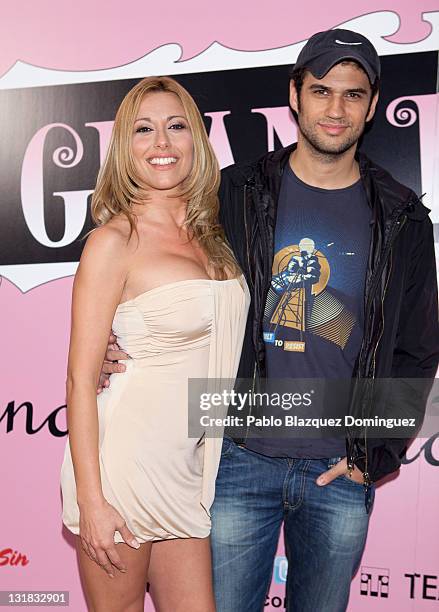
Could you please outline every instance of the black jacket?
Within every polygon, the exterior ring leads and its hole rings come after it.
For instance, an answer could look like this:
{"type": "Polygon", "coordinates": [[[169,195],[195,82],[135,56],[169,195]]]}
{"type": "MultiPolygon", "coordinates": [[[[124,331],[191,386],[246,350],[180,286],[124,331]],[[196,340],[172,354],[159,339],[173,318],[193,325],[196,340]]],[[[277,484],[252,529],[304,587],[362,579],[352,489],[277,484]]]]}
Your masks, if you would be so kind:
{"type": "MultiPolygon", "coordinates": [[[[355,380],[369,381],[378,378],[400,378],[423,379],[422,411],[437,369],[439,354],[439,335],[436,273],[432,224],[428,216],[429,211],[411,190],[394,180],[391,175],[360,153],[357,157],[361,176],[372,214],[371,242],[365,284],[365,319],[363,340],[353,374],[355,380]]],[[[229,242],[248,283],[252,298],[238,376],[244,378],[265,377],[265,347],[262,334],[262,324],[265,302],[271,279],[277,206],[283,171],[296,144],[266,155],[257,162],[232,165],[223,170],[220,191],[220,219],[229,242]]],[[[364,435],[355,437],[351,430],[347,430],[346,444],[348,464],[355,464],[363,473],[366,486],[399,468],[409,440],[392,438],[372,439],[364,435]]],[[[367,416],[367,407],[363,407],[361,414],[367,416]]]]}

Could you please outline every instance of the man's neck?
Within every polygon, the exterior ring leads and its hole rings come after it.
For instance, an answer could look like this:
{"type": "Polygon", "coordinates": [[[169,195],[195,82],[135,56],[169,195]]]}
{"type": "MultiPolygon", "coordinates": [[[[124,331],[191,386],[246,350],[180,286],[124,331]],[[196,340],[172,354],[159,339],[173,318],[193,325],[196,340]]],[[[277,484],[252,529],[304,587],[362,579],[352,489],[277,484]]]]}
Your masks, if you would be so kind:
{"type": "Polygon", "coordinates": [[[360,177],[359,166],[355,159],[355,154],[356,146],[354,146],[345,153],[338,156],[330,156],[321,154],[314,150],[301,139],[299,139],[297,147],[292,153],[289,160],[290,166],[298,178],[306,184],[312,186],[324,189],[340,189],[348,187],[357,182],[360,177]]]}

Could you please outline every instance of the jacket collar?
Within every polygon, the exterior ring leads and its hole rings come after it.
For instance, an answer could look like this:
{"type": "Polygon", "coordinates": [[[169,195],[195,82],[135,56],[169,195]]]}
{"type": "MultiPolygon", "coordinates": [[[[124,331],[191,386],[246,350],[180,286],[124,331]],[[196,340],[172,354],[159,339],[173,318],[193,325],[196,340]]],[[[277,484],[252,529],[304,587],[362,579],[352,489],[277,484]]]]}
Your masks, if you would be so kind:
{"type": "MultiPolygon", "coordinates": [[[[430,211],[410,189],[393,178],[390,173],[372,162],[364,153],[357,151],[356,158],[359,164],[360,174],[370,207],[380,206],[384,218],[389,218],[398,213],[404,211],[411,220],[421,221],[427,217],[430,211]]],[[[291,154],[297,147],[297,142],[284,148],[270,152],[260,159],[256,167],[255,182],[257,187],[272,186],[272,180],[280,189],[280,179],[291,154]]]]}
{"type": "Polygon", "coordinates": [[[293,144],[281,149],[270,152],[260,159],[257,165],[256,184],[263,185],[265,176],[266,178],[275,180],[282,175],[286,165],[288,163],[290,155],[297,147],[297,143],[293,143],[293,144]]]}

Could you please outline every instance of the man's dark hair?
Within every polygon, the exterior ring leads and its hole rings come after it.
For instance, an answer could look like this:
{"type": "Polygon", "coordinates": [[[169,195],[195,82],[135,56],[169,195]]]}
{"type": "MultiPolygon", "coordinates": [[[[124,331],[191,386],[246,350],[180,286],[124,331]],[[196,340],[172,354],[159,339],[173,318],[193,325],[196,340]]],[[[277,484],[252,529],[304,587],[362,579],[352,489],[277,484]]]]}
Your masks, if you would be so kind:
{"type": "MultiPolygon", "coordinates": [[[[294,81],[295,86],[299,99],[302,88],[305,76],[309,69],[305,66],[304,67],[300,67],[296,70],[293,68],[290,73],[290,79],[294,81]]],[[[372,91],[371,101],[377,92],[378,92],[380,83],[378,76],[374,82],[371,86],[371,93],[372,91]]],[[[354,60],[343,60],[338,63],[349,62],[355,63],[366,75],[365,71],[359,63],[354,60]]]]}

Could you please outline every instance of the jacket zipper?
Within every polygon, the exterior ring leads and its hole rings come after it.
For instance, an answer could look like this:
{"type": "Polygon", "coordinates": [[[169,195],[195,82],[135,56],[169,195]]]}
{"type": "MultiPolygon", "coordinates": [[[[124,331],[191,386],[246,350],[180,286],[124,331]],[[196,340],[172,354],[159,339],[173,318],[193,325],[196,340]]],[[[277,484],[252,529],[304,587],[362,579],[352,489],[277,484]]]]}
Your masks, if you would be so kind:
{"type": "MultiPolygon", "coordinates": [[[[247,262],[250,284],[253,291],[254,288],[254,284],[251,271],[250,259],[249,240],[248,228],[247,215],[247,189],[248,185],[247,182],[244,186],[244,206],[243,208],[246,243],[246,248],[247,262]]],[[[252,393],[254,397],[256,374],[257,364],[255,359],[254,365],[252,387],[252,393]]],[[[247,424],[244,440],[242,446],[245,446],[248,436],[249,431],[249,427],[247,424]]],[[[251,401],[250,404],[249,415],[251,415],[252,408],[251,401]]]]}
{"type": "MultiPolygon", "coordinates": [[[[254,365],[253,375],[252,386],[252,399],[253,401],[255,390],[257,364],[255,360],[254,365]]],[[[245,447],[248,436],[249,430],[249,425],[247,425],[247,426],[244,439],[242,444],[238,444],[245,447]]],[[[248,415],[250,416],[252,412],[252,402],[250,402],[250,406],[248,415]]]]}
{"type": "MultiPolygon", "coordinates": [[[[367,302],[366,314],[366,321],[369,314],[370,303],[371,304],[375,287],[379,281],[381,273],[389,257],[390,259],[390,268],[381,299],[382,319],[382,328],[374,347],[373,356],[372,376],[370,378],[375,379],[376,355],[380,341],[384,333],[385,324],[384,313],[384,302],[391,273],[393,264],[391,255],[393,243],[404,226],[407,217],[405,215],[400,219],[396,218],[389,232],[388,242],[383,257],[383,262],[380,267],[380,271],[376,276],[370,290],[367,302]]],[[[367,513],[370,507],[370,495],[369,490],[371,482],[368,467],[367,434],[367,428],[365,428],[364,438],[365,458],[365,469],[363,473],[363,483],[365,488],[366,504],[367,513]]],[[[354,464],[353,457],[348,457],[348,467],[353,470],[354,464]]]]}
{"type": "Polygon", "coordinates": [[[393,243],[402,227],[404,226],[406,218],[404,215],[400,221],[398,217],[395,219],[389,231],[389,236],[388,240],[383,256],[382,262],[380,266],[379,273],[376,274],[370,289],[369,294],[367,301],[366,308],[366,316],[368,315],[368,311],[373,298],[373,295],[375,291],[375,288],[379,281],[381,273],[387,261],[388,256],[392,247],[393,243]],[[395,228],[398,230],[395,232],[395,228]]]}
{"type": "MultiPolygon", "coordinates": [[[[387,290],[387,288],[392,270],[393,263],[392,260],[392,253],[391,248],[389,252],[390,268],[381,300],[382,324],[381,332],[376,342],[374,350],[373,356],[372,379],[375,379],[376,357],[377,350],[382,337],[384,333],[385,324],[384,313],[384,301],[387,290]]],[[[365,470],[363,474],[364,485],[366,488],[366,493],[367,495],[367,490],[370,485],[370,476],[368,470],[368,461],[367,438],[367,425],[364,432],[365,460],[365,470]]]]}
{"type": "Polygon", "coordinates": [[[244,214],[244,223],[246,238],[246,248],[247,262],[250,284],[252,289],[254,289],[254,282],[252,276],[250,261],[249,242],[248,226],[247,217],[247,182],[244,186],[244,206],[243,210],[244,214]]]}
{"type": "MultiPolygon", "coordinates": [[[[402,221],[396,220],[394,227],[398,227],[394,235],[389,238],[389,253],[388,257],[390,262],[390,268],[384,289],[381,300],[382,320],[382,326],[380,335],[376,342],[373,354],[372,377],[375,380],[376,362],[376,354],[385,329],[384,306],[384,302],[393,266],[392,253],[392,246],[397,236],[404,226],[406,221],[407,216],[403,216],[401,220],[402,221]]],[[[365,441],[365,471],[363,475],[365,482],[366,483],[370,484],[370,477],[368,471],[367,435],[367,428],[366,426],[364,439],[365,441]]]]}

